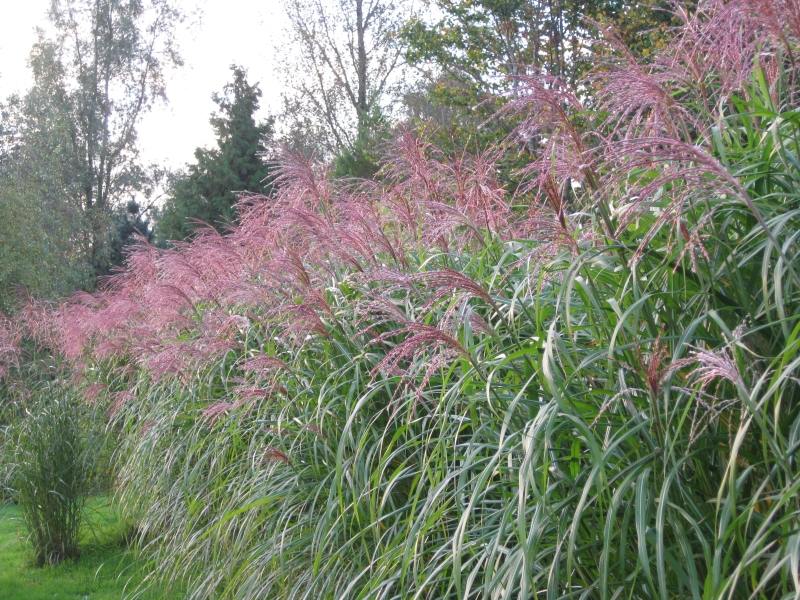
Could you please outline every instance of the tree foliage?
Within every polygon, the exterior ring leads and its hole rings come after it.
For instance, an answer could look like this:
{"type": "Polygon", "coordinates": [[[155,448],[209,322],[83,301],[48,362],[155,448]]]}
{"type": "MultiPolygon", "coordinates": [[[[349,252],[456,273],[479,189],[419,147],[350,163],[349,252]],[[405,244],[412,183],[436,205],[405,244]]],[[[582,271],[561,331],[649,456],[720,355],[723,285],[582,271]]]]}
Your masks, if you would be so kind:
{"type": "Polygon", "coordinates": [[[126,205],[116,207],[113,214],[114,227],[111,242],[110,262],[116,267],[122,266],[129,251],[136,244],[142,242],[152,243],[156,241],[155,231],[149,215],[149,211],[145,209],[135,200],[131,198],[126,205]]]}
{"type": "Polygon", "coordinates": [[[241,193],[266,193],[270,188],[270,169],[263,158],[273,131],[272,119],[259,123],[255,120],[261,94],[258,84],[248,84],[246,71],[241,67],[233,65],[233,82],[226,85],[222,95],[214,94],[213,99],[220,111],[209,120],[217,135],[217,147],[210,150],[199,148],[195,151],[196,162],[188,167],[188,173],[173,184],[172,194],[158,220],[158,233],[161,240],[181,240],[191,233],[201,222],[221,230],[233,220],[236,214],[235,205],[241,193]]]}
{"type": "Polygon", "coordinates": [[[47,135],[36,128],[39,115],[31,115],[40,103],[29,95],[24,98],[12,97],[3,108],[0,124],[0,232],[0,311],[9,312],[14,308],[19,290],[24,287],[33,295],[53,298],[66,295],[72,290],[92,286],[93,275],[85,244],[86,222],[78,206],[65,198],[68,192],[64,185],[70,169],[61,147],[67,141],[61,128],[51,127],[47,135]]]}
{"type": "Polygon", "coordinates": [[[427,74],[420,86],[407,99],[411,114],[420,123],[431,123],[440,130],[437,145],[459,147],[471,143],[479,147],[502,141],[515,126],[511,119],[492,119],[521,82],[521,77],[532,75],[549,77],[571,84],[592,68],[599,57],[597,43],[602,37],[597,25],[614,29],[625,46],[641,54],[662,46],[668,34],[667,28],[680,22],[673,16],[671,4],[657,0],[634,3],[606,0],[436,0],[432,11],[418,15],[407,22],[400,33],[407,61],[427,74]]]}
{"type": "Polygon", "coordinates": [[[149,173],[139,159],[137,147],[137,127],[141,118],[157,101],[165,100],[165,73],[182,63],[174,43],[174,31],[184,18],[171,0],[53,0],[48,15],[48,28],[38,30],[38,40],[31,51],[30,60],[34,84],[19,102],[12,127],[14,134],[10,144],[8,176],[13,187],[30,207],[48,197],[50,202],[41,210],[52,213],[55,206],[63,206],[55,213],[72,215],[69,237],[70,254],[88,262],[92,275],[86,285],[91,287],[95,278],[108,273],[112,265],[113,214],[116,207],[144,189],[149,181],[149,173]]]}

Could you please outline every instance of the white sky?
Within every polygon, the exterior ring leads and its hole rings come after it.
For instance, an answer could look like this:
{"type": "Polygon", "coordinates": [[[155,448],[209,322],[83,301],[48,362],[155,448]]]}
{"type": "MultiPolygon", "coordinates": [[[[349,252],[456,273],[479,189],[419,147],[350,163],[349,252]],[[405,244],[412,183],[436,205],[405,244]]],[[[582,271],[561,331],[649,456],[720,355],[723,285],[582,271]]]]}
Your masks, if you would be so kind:
{"type": "MultiPolygon", "coordinates": [[[[175,168],[193,161],[194,148],[214,145],[214,133],[207,120],[216,106],[211,99],[212,92],[220,92],[231,76],[230,63],[237,63],[248,69],[248,82],[258,81],[263,92],[260,117],[279,110],[280,87],[274,72],[274,54],[285,20],[282,0],[176,0],[188,13],[198,7],[202,10],[201,23],[192,30],[179,32],[178,39],[186,66],[172,74],[167,86],[169,105],[157,107],[140,121],[139,140],[143,160],[175,168]]],[[[23,92],[33,83],[26,64],[29,52],[35,40],[34,28],[45,21],[50,0],[0,0],[0,98],[4,98],[15,92],[23,92]]]]}

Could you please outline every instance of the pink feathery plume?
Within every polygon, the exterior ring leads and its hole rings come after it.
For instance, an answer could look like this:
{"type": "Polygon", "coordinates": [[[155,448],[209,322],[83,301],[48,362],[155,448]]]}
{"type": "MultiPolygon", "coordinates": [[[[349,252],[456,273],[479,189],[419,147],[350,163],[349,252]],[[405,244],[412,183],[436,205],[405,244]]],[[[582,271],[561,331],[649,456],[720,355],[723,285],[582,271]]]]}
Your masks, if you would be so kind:
{"type": "Polygon", "coordinates": [[[497,179],[497,164],[502,151],[496,148],[490,148],[472,156],[463,153],[460,157],[448,163],[437,163],[443,186],[449,190],[448,196],[453,198],[455,207],[479,228],[488,230],[492,234],[498,234],[506,229],[510,215],[510,207],[506,201],[506,191],[497,179]]]}
{"type": "Polygon", "coordinates": [[[451,269],[439,270],[419,273],[413,276],[413,280],[422,283],[426,291],[433,288],[433,293],[429,295],[427,301],[420,310],[424,312],[429,310],[443,298],[452,298],[457,294],[466,297],[472,296],[483,300],[499,314],[499,308],[487,290],[479,283],[459,272],[451,269]]]}
{"type": "Polygon", "coordinates": [[[745,388],[745,383],[727,347],[716,351],[700,349],[693,352],[689,360],[698,366],[694,371],[694,375],[702,388],[705,388],[713,382],[721,379],[729,381],[738,387],[745,388]]]}
{"type": "Polygon", "coordinates": [[[328,182],[327,172],[323,166],[313,164],[311,160],[291,150],[285,146],[280,146],[275,162],[277,169],[277,176],[274,181],[277,190],[275,201],[286,206],[296,206],[301,205],[311,208],[324,206],[330,204],[331,191],[328,182]]]}
{"type": "Polygon", "coordinates": [[[83,396],[86,401],[90,403],[96,402],[99,397],[108,389],[107,385],[99,382],[95,382],[88,386],[83,392],[83,396]]]}
{"type": "Polygon", "coordinates": [[[279,462],[289,465],[291,461],[285,452],[272,446],[268,446],[263,452],[261,457],[262,465],[279,462]]]}
{"type": "Polygon", "coordinates": [[[371,340],[369,344],[380,344],[399,336],[405,336],[403,340],[390,349],[385,356],[371,371],[374,377],[381,372],[398,375],[405,380],[406,387],[414,382],[408,367],[400,366],[425,353],[429,354],[421,368],[425,369],[420,385],[416,387],[415,401],[412,407],[412,414],[419,402],[433,374],[459,356],[466,358],[474,365],[472,357],[457,339],[442,329],[421,323],[407,322],[404,326],[378,335],[371,340]]]}
{"type": "Polygon", "coordinates": [[[280,370],[289,370],[289,368],[283,361],[276,357],[263,354],[245,360],[242,364],[241,368],[243,372],[248,373],[253,372],[259,374],[271,373],[280,370]]]}
{"type": "Polygon", "coordinates": [[[112,403],[108,412],[109,416],[113,416],[128,403],[136,399],[136,396],[132,393],[128,391],[122,391],[111,394],[112,403]]]}
{"type": "Polygon", "coordinates": [[[403,246],[396,237],[392,238],[386,233],[385,219],[381,214],[380,206],[374,199],[375,195],[380,195],[380,191],[372,184],[364,183],[359,190],[349,192],[342,200],[335,203],[333,209],[336,219],[331,250],[340,258],[358,270],[362,270],[367,265],[377,267],[382,260],[389,260],[399,266],[407,266],[403,246]]]}
{"type": "Polygon", "coordinates": [[[791,53],[790,39],[796,43],[800,41],[800,0],[753,0],[753,9],[758,18],[763,21],[770,33],[776,40],[780,40],[791,53]]]}
{"type": "Polygon", "coordinates": [[[735,177],[705,149],[673,138],[640,138],[619,141],[609,146],[606,156],[608,177],[604,184],[604,195],[609,198],[620,198],[623,205],[620,210],[618,231],[622,230],[653,207],[658,209],[659,217],[640,245],[638,252],[642,252],[659,227],[665,223],[671,224],[677,235],[681,235],[687,244],[687,251],[697,248],[703,253],[700,231],[703,225],[710,222],[711,211],[706,211],[694,225],[695,231],[689,231],[683,217],[699,197],[716,197],[744,203],[757,219],[768,237],[780,249],[759,211],[746,191],[735,177]],[[655,176],[640,182],[631,182],[626,174],[636,170],[655,171],[655,176]],[[672,187],[670,193],[659,198],[666,185],[672,187]]]}
{"type": "Polygon", "coordinates": [[[233,404],[226,402],[216,402],[202,411],[201,416],[205,419],[209,420],[212,425],[217,420],[226,416],[234,408],[233,404]]]}
{"type": "Polygon", "coordinates": [[[741,88],[742,84],[749,80],[759,52],[769,40],[769,32],[762,14],[758,14],[758,5],[750,0],[709,0],[699,4],[698,9],[692,14],[678,5],[673,12],[682,20],[682,26],[677,29],[677,34],[668,47],[657,59],[656,66],[661,72],[663,80],[671,80],[675,86],[683,86],[695,90],[707,112],[712,112],[718,100],[741,88]],[[707,85],[712,78],[716,82],[714,86],[707,85]]]}
{"type": "Polygon", "coordinates": [[[595,79],[595,84],[600,88],[598,94],[600,110],[608,114],[606,121],[600,129],[607,131],[607,139],[629,138],[640,136],[658,136],[665,135],[676,137],[691,129],[696,130],[702,126],[683,105],[674,99],[671,88],[675,82],[671,74],[665,74],[652,66],[647,66],[636,63],[625,62],[620,65],[615,65],[608,70],[599,72],[595,79]]]}
{"type": "Polygon", "coordinates": [[[503,111],[526,116],[522,124],[514,133],[525,144],[537,143],[542,134],[564,136],[564,140],[571,144],[578,155],[583,155],[586,149],[586,145],[572,118],[573,112],[582,113],[585,109],[576,94],[559,79],[543,75],[528,75],[518,77],[519,85],[513,89],[512,98],[503,111]]]}

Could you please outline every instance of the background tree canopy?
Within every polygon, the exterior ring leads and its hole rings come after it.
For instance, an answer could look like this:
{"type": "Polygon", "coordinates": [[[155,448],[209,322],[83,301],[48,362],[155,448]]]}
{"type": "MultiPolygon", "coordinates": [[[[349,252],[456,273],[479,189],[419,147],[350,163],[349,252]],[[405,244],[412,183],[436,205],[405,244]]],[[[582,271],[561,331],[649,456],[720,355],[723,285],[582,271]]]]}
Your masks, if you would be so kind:
{"type": "MultiPolygon", "coordinates": [[[[113,215],[118,206],[126,204],[131,195],[144,193],[151,182],[151,170],[140,163],[137,146],[137,126],[142,115],[158,101],[165,100],[166,73],[182,63],[174,43],[174,31],[184,18],[171,0],[52,0],[46,29],[40,29],[29,59],[34,84],[22,98],[11,98],[3,115],[3,162],[0,177],[0,221],[17,224],[16,232],[0,235],[5,254],[0,274],[6,291],[14,283],[42,295],[62,294],[77,288],[92,289],[98,277],[109,273],[115,261],[112,243],[116,233],[113,215]]],[[[3,305],[8,309],[8,292],[2,291],[3,305]]]]}
{"type": "Polygon", "coordinates": [[[65,139],[58,134],[63,132],[53,127],[48,136],[35,129],[36,118],[28,115],[38,105],[30,95],[22,99],[14,96],[3,108],[0,127],[0,311],[9,312],[13,307],[20,288],[25,288],[34,296],[55,297],[69,294],[72,290],[90,286],[94,278],[85,244],[86,221],[76,203],[65,201],[65,176],[69,169],[68,161],[59,149],[65,139]]]}
{"type": "Polygon", "coordinates": [[[669,35],[669,28],[680,23],[673,13],[675,6],[660,0],[646,0],[636,3],[611,0],[433,0],[436,10],[416,15],[405,23],[399,33],[407,61],[425,74],[417,89],[410,90],[406,97],[409,113],[417,124],[431,124],[438,130],[437,147],[457,149],[468,145],[477,148],[502,141],[516,126],[512,118],[492,119],[506,103],[509,92],[521,84],[521,78],[528,75],[553,77],[565,83],[574,82],[596,64],[603,50],[596,47],[602,36],[597,24],[615,30],[622,40],[635,54],[648,54],[653,48],[661,47],[669,35]]]}

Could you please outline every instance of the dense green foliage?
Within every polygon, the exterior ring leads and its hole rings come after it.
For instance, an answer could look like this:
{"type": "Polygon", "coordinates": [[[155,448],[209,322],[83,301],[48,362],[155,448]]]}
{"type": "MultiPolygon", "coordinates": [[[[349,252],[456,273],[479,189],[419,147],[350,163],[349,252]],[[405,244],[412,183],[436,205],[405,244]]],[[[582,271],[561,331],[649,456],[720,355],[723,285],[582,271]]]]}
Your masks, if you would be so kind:
{"type": "Polygon", "coordinates": [[[257,84],[251,85],[247,82],[245,69],[232,65],[233,81],[225,86],[223,95],[213,95],[214,102],[219,106],[219,114],[209,119],[217,135],[217,148],[210,150],[199,148],[195,151],[196,163],[190,165],[188,173],[174,183],[171,196],[168,200],[158,222],[159,235],[163,241],[184,239],[202,223],[222,231],[235,219],[237,202],[242,193],[266,193],[270,188],[270,169],[264,158],[272,131],[272,122],[256,123],[255,114],[258,109],[261,92],[257,84]]]}
{"type": "Polygon", "coordinates": [[[130,200],[126,205],[117,207],[113,213],[113,236],[110,243],[110,263],[116,267],[122,267],[131,246],[144,242],[152,244],[155,240],[155,233],[148,215],[135,200],[130,200]]]}
{"type": "Polygon", "coordinates": [[[0,124],[0,237],[0,311],[9,312],[21,287],[40,297],[56,298],[67,294],[74,289],[90,285],[92,275],[87,254],[78,242],[86,225],[77,207],[64,200],[61,174],[67,168],[64,158],[56,149],[63,137],[53,129],[46,135],[35,127],[36,118],[26,116],[40,101],[29,95],[24,99],[14,98],[5,106],[0,124]]]}

